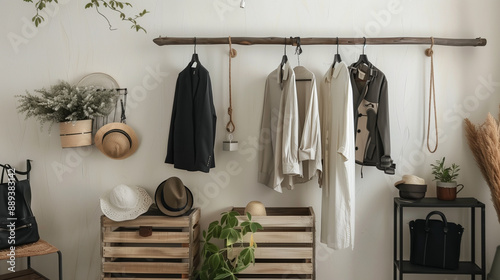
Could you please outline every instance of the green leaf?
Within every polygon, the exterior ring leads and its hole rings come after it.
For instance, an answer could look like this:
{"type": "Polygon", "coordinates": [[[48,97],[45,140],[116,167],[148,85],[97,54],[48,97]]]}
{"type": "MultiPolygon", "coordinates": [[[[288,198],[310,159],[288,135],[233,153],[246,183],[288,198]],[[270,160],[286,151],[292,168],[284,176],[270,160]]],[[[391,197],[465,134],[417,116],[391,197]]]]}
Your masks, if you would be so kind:
{"type": "Polygon", "coordinates": [[[220,262],[219,253],[211,255],[208,259],[208,262],[212,269],[216,269],[220,266],[220,262]]]}
{"type": "Polygon", "coordinates": [[[247,212],[246,214],[248,218],[249,221],[251,221],[252,217],[253,216],[249,213],[251,212],[247,212]]]}
{"type": "Polygon", "coordinates": [[[216,245],[212,243],[206,242],[204,245],[204,250],[212,253],[218,253],[219,251],[219,249],[216,245]]]}

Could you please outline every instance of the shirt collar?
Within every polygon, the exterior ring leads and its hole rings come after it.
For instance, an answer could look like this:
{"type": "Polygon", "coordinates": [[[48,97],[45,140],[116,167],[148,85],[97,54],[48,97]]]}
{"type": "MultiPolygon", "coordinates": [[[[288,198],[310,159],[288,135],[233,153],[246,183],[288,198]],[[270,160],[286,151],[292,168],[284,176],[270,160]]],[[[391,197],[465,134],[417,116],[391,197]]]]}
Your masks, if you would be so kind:
{"type": "Polygon", "coordinates": [[[340,63],[336,63],[336,67],[334,69],[333,67],[333,63],[332,65],[329,69],[326,76],[326,81],[330,83],[333,78],[337,78],[340,72],[341,68],[343,68],[344,63],[342,62],[338,62],[340,63]]]}
{"type": "MultiPolygon", "coordinates": [[[[283,81],[284,81],[288,80],[289,76],[289,71],[290,73],[291,68],[288,61],[284,64],[283,69],[283,81]]],[[[281,64],[277,69],[278,74],[277,77],[277,83],[279,84],[281,83],[280,76],[281,64]]]]}

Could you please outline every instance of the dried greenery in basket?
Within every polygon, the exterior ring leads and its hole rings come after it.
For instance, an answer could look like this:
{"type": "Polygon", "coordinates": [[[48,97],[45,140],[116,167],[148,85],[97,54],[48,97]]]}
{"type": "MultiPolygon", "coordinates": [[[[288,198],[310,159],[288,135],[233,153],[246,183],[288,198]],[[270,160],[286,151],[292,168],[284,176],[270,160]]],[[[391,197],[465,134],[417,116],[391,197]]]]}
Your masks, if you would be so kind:
{"type": "Polygon", "coordinates": [[[236,275],[246,269],[250,264],[255,263],[255,258],[254,251],[257,246],[253,238],[253,233],[264,228],[257,222],[252,222],[252,217],[250,213],[246,213],[248,220],[239,224],[238,217],[239,213],[235,211],[222,213],[220,222],[216,220],[209,224],[208,231],[203,231],[204,244],[202,250],[202,263],[201,268],[197,274],[198,279],[203,280],[237,280],[236,275]],[[217,239],[225,241],[225,247],[219,248],[216,244],[212,243],[212,239],[217,239]],[[246,246],[243,238],[247,233],[251,234],[249,243],[246,246]],[[236,243],[239,253],[234,248],[236,243]]]}
{"type": "Polygon", "coordinates": [[[52,86],[48,89],[43,88],[34,91],[40,95],[32,94],[28,92],[24,95],[16,95],[20,104],[17,108],[20,113],[26,113],[26,118],[35,117],[42,125],[47,122],[53,123],[64,122],[92,119],[109,115],[116,104],[119,93],[117,90],[90,86],[91,87],[79,87],[73,86],[63,80],[57,84],[52,86]]]}
{"type": "Polygon", "coordinates": [[[500,126],[497,120],[489,113],[484,123],[479,125],[474,125],[469,119],[465,119],[465,127],[468,144],[474,156],[476,162],[480,170],[490,189],[493,204],[497,214],[498,221],[500,222],[500,126]]]}
{"type": "Polygon", "coordinates": [[[434,176],[434,180],[440,181],[443,182],[450,182],[455,181],[455,179],[459,176],[458,171],[460,171],[460,169],[458,165],[454,163],[452,163],[451,167],[447,167],[443,164],[445,164],[445,157],[444,157],[440,160],[436,160],[436,164],[431,164],[432,169],[432,173],[434,176]]]}

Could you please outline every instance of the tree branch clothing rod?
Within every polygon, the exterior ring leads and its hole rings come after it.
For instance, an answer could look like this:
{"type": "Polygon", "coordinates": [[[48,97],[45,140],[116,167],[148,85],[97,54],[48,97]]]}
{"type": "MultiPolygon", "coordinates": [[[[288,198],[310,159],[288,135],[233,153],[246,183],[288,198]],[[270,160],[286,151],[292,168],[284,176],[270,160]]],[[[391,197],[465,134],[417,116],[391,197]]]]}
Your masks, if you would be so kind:
{"type": "MultiPolygon", "coordinates": [[[[300,39],[300,45],[337,45],[337,37],[328,38],[324,37],[310,38],[288,37],[231,37],[232,44],[247,45],[297,45],[297,40],[300,39]]],[[[338,38],[338,45],[394,45],[431,45],[431,37],[384,37],[382,38],[338,38]]],[[[159,37],[152,40],[159,46],[170,45],[194,45],[229,44],[228,37],[159,37]]],[[[486,46],[487,40],[481,37],[474,39],[435,38],[434,39],[434,45],[453,46],[486,46]]]]}

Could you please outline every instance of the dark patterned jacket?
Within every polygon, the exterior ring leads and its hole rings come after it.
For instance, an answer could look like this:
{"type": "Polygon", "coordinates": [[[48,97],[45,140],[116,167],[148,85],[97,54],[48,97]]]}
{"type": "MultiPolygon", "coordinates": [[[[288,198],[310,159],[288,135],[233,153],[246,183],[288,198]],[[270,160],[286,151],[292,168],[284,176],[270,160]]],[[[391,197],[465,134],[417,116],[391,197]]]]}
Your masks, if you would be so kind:
{"type": "Polygon", "coordinates": [[[383,72],[378,69],[370,63],[357,62],[350,66],[350,74],[353,93],[354,118],[356,151],[355,152],[356,163],[366,166],[375,166],[386,173],[391,175],[395,173],[395,165],[392,160],[390,154],[390,138],[389,115],[388,92],[387,80],[383,72]]]}

